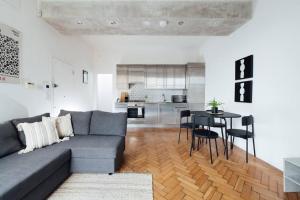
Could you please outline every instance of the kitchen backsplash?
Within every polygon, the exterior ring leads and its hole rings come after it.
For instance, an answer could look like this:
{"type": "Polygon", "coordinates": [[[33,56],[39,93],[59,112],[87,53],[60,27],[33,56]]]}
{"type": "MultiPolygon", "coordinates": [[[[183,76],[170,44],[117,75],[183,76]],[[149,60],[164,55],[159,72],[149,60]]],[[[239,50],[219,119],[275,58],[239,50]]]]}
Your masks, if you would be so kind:
{"type": "Polygon", "coordinates": [[[166,101],[171,101],[171,96],[174,95],[182,95],[186,94],[186,91],[181,89],[176,90],[176,89],[169,90],[159,89],[145,89],[145,85],[140,83],[136,83],[131,85],[128,93],[129,95],[129,100],[145,100],[146,95],[147,97],[146,101],[155,102],[162,101],[163,99],[162,95],[164,94],[165,96],[166,101]]]}

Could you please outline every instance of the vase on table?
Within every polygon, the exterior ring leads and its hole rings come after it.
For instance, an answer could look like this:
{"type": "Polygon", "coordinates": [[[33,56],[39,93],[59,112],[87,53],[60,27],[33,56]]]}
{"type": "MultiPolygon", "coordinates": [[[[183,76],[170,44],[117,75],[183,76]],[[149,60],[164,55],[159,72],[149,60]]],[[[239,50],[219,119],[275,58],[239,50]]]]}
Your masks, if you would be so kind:
{"type": "Polygon", "coordinates": [[[218,107],[213,107],[211,108],[212,112],[213,113],[218,113],[218,107]]]}

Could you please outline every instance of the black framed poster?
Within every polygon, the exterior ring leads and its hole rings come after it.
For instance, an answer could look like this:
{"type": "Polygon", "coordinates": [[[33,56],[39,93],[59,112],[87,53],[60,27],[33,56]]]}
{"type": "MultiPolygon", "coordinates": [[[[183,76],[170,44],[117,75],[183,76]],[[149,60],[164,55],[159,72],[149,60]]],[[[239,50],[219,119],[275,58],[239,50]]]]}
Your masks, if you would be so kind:
{"type": "Polygon", "coordinates": [[[248,103],[252,103],[252,94],[253,82],[251,81],[246,81],[242,82],[239,82],[235,83],[235,102],[241,102],[248,103]]]}
{"type": "Polygon", "coordinates": [[[251,55],[244,58],[240,59],[235,62],[235,80],[240,80],[244,79],[253,78],[253,55],[251,55]]]}

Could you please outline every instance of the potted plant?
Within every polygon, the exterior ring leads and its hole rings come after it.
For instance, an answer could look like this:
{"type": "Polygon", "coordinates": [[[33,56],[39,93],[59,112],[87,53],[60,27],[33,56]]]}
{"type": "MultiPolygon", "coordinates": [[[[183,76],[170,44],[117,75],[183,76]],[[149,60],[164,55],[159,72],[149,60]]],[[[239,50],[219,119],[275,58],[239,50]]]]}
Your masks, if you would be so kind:
{"type": "Polygon", "coordinates": [[[224,103],[222,103],[218,101],[214,98],[214,99],[209,102],[208,104],[211,108],[212,113],[218,113],[218,107],[223,104],[224,103]]]}

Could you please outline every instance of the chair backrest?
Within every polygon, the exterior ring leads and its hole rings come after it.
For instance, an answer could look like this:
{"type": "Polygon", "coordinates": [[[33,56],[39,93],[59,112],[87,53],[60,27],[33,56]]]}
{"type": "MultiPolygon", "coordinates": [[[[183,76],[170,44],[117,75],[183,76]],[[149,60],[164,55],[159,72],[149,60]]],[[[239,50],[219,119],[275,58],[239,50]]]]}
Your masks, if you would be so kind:
{"type": "Polygon", "coordinates": [[[213,117],[209,116],[193,115],[192,118],[193,127],[206,126],[210,128],[213,125],[214,121],[213,117]]]}
{"type": "Polygon", "coordinates": [[[247,126],[255,124],[254,123],[254,119],[252,115],[248,116],[246,116],[242,117],[242,126],[247,126]]]}
{"type": "Polygon", "coordinates": [[[190,110],[182,110],[180,113],[180,118],[186,117],[190,117],[191,115],[191,114],[190,110]]]}

